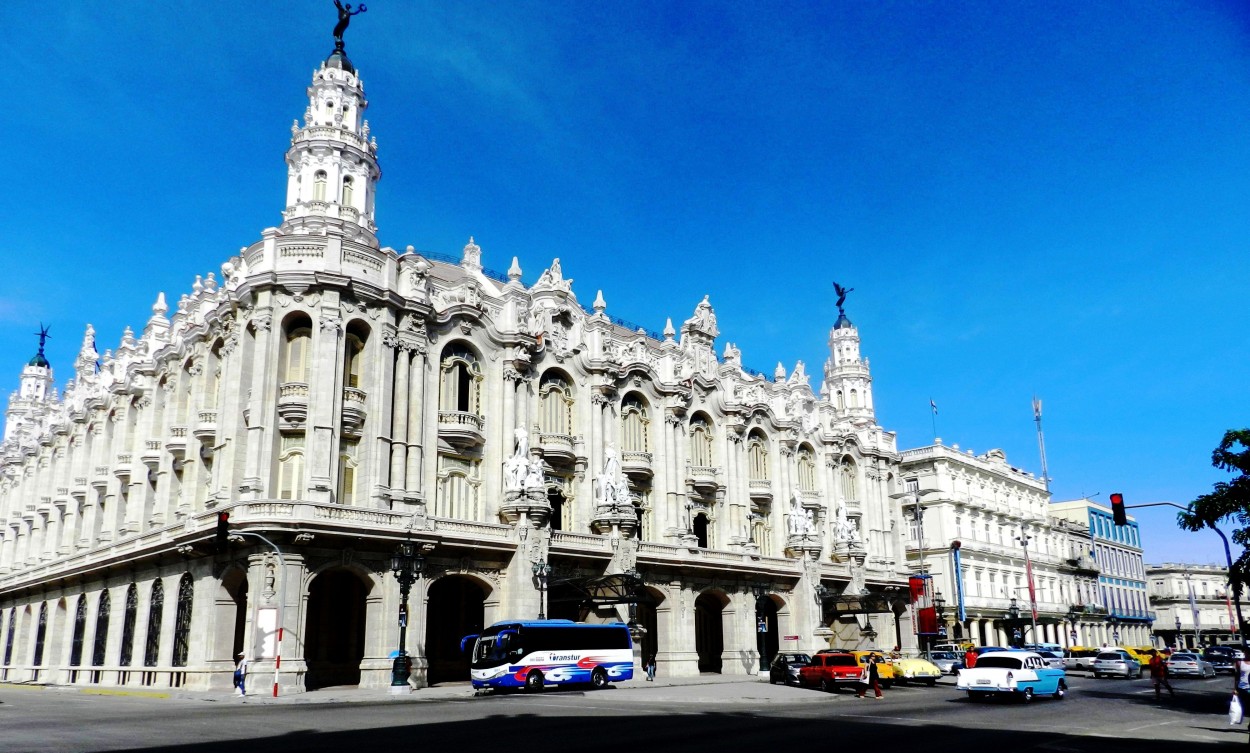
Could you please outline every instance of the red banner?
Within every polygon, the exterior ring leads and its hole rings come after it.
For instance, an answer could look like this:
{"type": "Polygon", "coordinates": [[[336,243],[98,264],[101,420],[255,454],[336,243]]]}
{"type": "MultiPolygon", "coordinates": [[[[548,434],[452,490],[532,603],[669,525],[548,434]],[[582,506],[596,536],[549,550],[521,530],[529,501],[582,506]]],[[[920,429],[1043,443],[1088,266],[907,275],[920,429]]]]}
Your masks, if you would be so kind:
{"type": "Polygon", "coordinates": [[[936,635],[938,630],[936,610],[933,603],[932,584],[932,576],[925,574],[909,576],[909,585],[911,600],[915,616],[916,633],[922,635],[936,635]]]}

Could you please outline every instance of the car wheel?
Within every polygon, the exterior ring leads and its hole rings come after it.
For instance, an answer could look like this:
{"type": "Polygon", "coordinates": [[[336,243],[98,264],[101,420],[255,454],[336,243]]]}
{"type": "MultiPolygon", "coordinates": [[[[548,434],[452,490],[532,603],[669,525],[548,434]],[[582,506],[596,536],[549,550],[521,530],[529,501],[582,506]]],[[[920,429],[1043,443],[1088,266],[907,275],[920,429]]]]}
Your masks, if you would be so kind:
{"type": "Polygon", "coordinates": [[[936,679],[934,678],[930,678],[925,681],[926,686],[933,687],[936,685],[936,679]]]}
{"type": "Polygon", "coordinates": [[[1141,668],[1139,667],[1138,671],[1137,669],[1136,679],[1140,679],[1143,677],[1143,673],[1141,668]]]}
{"type": "Polygon", "coordinates": [[[592,671],[591,679],[591,683],[594,689],[605,689],[608,685],[608,676],[606,671],[602,667],[598,667],[592,671]]]}
{"type": "Polygon", "coordinates": [[[968,692],[968,698],[969,702],[974,703],[979,703],[982,699],[980,693],[974,692],[968,692]]]}
{"type": "Polygon", "coordinates": [[[819,685],[819,689],[823,692],[830,692],[831,688],[829,682],[825,679],[821,679],[819,685]]]}
{"type": "Polygon", "coordinates": [[[1053,697],[1057,700],[1062,700],[1065,698],[1067,690],[1065,681],[1059,680],[1053,697]]]}
{"type": "Polygon", "coordinates": [[[1094,672],[1092,676],[1096,679],[1101,679],[1102,675],[1098,672],[1094,672]]]}
{"type": "Polygon", "coordinates": [[[544,682],[543,674],[539,670],[534,670],[527,675],[525,681],[525,690],[532,692],[537,692],[543,690],[544,682]]]}
{"type": "Polygon", "coordinates": [[[1034,692],[1032,688],[1026,688],[1023,692],[1021,698],[1022,702],[1026,704],[1032,702],[1034,696],[1034,692]]]}

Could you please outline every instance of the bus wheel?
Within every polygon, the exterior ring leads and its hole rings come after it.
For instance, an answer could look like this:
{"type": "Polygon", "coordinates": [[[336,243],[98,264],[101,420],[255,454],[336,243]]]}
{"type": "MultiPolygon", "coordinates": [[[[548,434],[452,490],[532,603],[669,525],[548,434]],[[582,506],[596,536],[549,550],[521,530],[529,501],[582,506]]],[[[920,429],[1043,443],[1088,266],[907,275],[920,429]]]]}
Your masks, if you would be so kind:
{"type": "Polygon", "coordinates": [[[536,692],[542,690],[544,685],[544,679],[542,673],[537,670],[533,670],[526,676],[525,685],[525,690],[536,692]]]}
{"type": "Polygon", "coordinates": [[[608,683],[608,676],[605,670],[601,667],[594,669],[591,676],[591,683],[594,689],[603,689],[607,687],[608,683]]]}

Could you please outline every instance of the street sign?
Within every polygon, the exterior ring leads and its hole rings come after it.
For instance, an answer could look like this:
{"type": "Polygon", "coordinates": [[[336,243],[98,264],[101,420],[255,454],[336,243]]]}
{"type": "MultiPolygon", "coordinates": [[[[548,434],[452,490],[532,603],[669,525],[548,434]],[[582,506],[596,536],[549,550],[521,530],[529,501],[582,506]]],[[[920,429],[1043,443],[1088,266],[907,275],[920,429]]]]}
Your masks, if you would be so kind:
{"type": "Polygon", "coordinates": [[[786,635],[781,638],[787,641],[797,641],[802,637],[798,635],[786,635]]]}

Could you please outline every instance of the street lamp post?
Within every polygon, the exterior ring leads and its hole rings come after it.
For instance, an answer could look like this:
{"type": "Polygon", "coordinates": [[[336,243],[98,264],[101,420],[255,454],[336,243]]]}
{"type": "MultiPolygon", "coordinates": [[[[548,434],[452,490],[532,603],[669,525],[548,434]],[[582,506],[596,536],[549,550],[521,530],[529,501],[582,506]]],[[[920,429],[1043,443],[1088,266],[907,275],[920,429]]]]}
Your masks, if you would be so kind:
{"type": "Polygon", "coordinates": [[[1079,617],[1082,613],[1082,608],[1074,604],[1069,606],[1068,615],[1071,626],[1070,631],[1070,646],[1076,646],[1079,639],[1079,634],[1077,629],[1079,617]]]}
{"type": "Polygon", "coordinates": [[[1040,643],[1037,629],[1035,591],[1028,545],[1032,537],[1027,534],[1022,525],[1020,529],[1020,535],[1015,539],[1022,544],[1024,553],[1026,568],[1026,575],[1028,586],[1030,601],[1030,610],[1032,637],[1032,642],[1036,644],[1040,643]]]}
{"type": "Polygon", "coordinates": [[[768,591],[766,587],[759,585],[755,585],[751,588],[755,598],[755,612],[757,627],[756,633],[757,639],[757,651],[759,658],[759,669],[761,674],[768,671],[768,658],[765,654],[766,648],[768,625],[762,606],[767,596],[768,591]]]}
{"type": "Polygon", "coordinates": [[[548,578],[551,572],[551,565],[545,561],[533,562],[532,569],[533,574],[538,581],[540,600],[538,620],[546,620],[545,607],[545,593],[547,588],[548,578]]]}
{"type": "Polygon", "coordinates": [[[1182,626],[1179,613],[1175,617],[1176,639],[1176,646],[1177,650],[1181,650],[1185,647],[1183,645],[1182,626]]]}
{"type": "Polygon", "coordinates": [[[412,584],[421,577],[425,564],[425,557],[415,552],[413,543],[405,541],[399,544],[391,559],[391,568],[400,586],[401,601],[398,615],[399,633],[399,644],[392,671],[392,688],[400,688],[408,686],[411,663],[406,651],[406,632],[408,621],[408,600],[412,584]]]}
{"type": "Polygon", "coordinates": [[[1017,624],[1020,612],[1016,597],[1011,597],[1007,611],[1011,628],[1011,640],[1013,648],[1019,648],[1018,644],[1020,641],[1020,632],[1017,624]]]}
{"type": "MultiPolygon", "coordinates": [[[[935,594],[933,601],[936,617],[938,625],[937,630],[937,639],[946,639],[948,635],[944,621],[944,611],[946,602],[939,589],[935,594]]],[[[929,659],[932,660],[932,641],[930,641],[929,648],[929,659]]]]}
{"type": "Polygon", "coordinates": [[[1114,644],[1118,645],[1120,641],[1120,634],[1118,630],[1118,619],[1114,614],[1110,614],[1107,619],[1112,631],[1111,637],[1114,644]]]}

